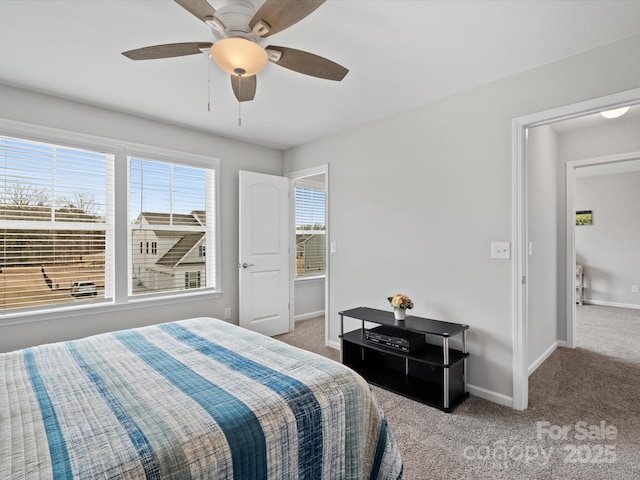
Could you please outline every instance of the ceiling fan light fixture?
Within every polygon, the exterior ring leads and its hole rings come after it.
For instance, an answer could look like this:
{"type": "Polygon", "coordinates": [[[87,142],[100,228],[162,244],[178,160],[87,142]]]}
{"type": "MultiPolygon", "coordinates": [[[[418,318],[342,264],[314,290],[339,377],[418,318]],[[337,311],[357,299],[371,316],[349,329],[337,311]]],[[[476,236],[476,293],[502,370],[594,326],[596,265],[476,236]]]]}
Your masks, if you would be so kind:
{"type": "Polygon", "coordinates": [[[629,106],[625,106],[627,107],[623,107],[606,111],[600,112],[601,115],[606,118],[611,119],[617,118],[627,113],[630,108],[629,106]]]}
{"type": "Polygon", "coordinates": [[[257,44],[249,40],[239,37],[233,37],[219,40],[211,46],[210,53],[211,57],[220,68],[231,75],[238,75],[237,71],[243,71],[242,76],[252,76],[262,70],[268,61],[268,56],[264,48],[257,44]]]}

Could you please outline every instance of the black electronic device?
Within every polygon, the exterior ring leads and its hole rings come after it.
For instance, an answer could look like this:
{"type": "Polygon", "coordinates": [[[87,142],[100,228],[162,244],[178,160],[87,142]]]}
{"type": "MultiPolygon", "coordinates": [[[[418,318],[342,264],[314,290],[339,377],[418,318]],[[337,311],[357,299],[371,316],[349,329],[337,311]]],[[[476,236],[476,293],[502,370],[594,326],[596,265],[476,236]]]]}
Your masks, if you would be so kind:
{"type": "Polygon", "coordinates": [[[371,329],[365,330],[365,339],[370,342],[383,346],[400,350],[406,352],[412,352],[419,349],[425,345],[425,335],[420,333],[413,332],[383,325],[371,329]]]}

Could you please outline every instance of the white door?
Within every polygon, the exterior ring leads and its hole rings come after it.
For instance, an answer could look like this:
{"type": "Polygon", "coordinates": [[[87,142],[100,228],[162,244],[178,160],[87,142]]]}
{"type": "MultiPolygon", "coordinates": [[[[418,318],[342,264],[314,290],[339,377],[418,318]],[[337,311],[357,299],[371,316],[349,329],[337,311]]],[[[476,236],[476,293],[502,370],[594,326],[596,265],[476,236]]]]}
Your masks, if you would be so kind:
{"type": "Polygon", "coordinates": [[[289,190],[289,179],[282,177],[243,171],[240,171],[239,228],[239,326],[270,336],[286,333],[290,330],[289,295],[289,190]]]}

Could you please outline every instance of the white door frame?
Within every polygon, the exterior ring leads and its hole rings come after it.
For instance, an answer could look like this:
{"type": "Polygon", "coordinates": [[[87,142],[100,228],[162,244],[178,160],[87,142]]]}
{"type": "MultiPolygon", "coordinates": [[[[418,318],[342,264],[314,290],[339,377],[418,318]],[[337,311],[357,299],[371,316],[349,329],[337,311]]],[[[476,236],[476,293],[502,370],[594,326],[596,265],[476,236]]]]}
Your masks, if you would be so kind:
{"type": "MultiPolygon", "coordinates": [[[[527,129],[533,127],[599,112],[605,110],[640,102],[640,88],[638,88],[561,107],[513,119],[512,124],[512,226],[513,246],[512,281],[512,308],[513,326],[512,330],[513,358],[512,370],[513,380],[512,405],[514,409],[525,410],[528,405],[527,319],[528,317],[526,272],[528,231],[527,207],[526,144],[527,129]]],[[[567,320],[567,346],[575,345],[575,336],[573,321],[570,328],[567,320]]],[[[568,301],[567,312],[571,308],[571,316],[575,305],[568,301]]]]}
{"type": "MultiPolygon", "coordinates": [[[[329,337],[329,320],[330,316],[329,303],[329,272],[330,268],[329,255],[329,237],[329,197],[329,164],[324,164],[318,166],[286,173],[285,176],[292,180],[303,177],[324,174],[325,182],[325,243],[325,280],[324,284],[325,292],[325,345],[328,345],[329,337]]],[[[291,310],[290,320],[291,324],[291,332],[294,328],[295,306],[295,269],[296,265],[295,258],[295,205],[292,204],[290,211],[290,223],[292,231],[291,250],[291,256],[292,258],[290,272],[290,288],[291,310]]],[[[294,201],[295,196],[293,192],[290,195],[290,204],[294,201]]],[[[294,188],[293,182],[291,182],[290,190],[294,188]]]]}

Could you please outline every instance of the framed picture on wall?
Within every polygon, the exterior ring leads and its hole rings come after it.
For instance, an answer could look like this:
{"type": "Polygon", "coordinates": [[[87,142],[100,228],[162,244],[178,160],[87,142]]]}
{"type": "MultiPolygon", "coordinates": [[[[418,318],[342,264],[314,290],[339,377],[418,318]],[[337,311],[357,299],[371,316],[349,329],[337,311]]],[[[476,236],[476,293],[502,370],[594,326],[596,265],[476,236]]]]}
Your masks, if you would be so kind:
{"type": "Polygon", "coordinates": [[[590,210],[587,210],[583,211],[576,211],[576,226],[580,226],[591,225],[593,224],[592,211],[590,210]]]}

